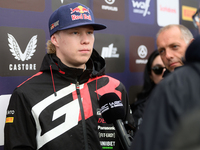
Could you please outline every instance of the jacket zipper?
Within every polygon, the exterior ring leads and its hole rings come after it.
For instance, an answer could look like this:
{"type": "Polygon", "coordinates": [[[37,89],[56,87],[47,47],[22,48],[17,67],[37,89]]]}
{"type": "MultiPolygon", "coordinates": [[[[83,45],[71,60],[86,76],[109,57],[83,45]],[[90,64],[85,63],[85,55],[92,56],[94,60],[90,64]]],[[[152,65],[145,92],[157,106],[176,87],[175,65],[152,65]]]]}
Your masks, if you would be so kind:
{"type": "Polygon", "coordinates": [[[83,133],[84,138],[85,150],[89,150],[88,145],[87,132],[86,128],[86,124],[85,119],[83,106],[80,93],[79,83],[77,80],[76,85],[76,90],[78,98],[80,108],[82,121],[83,133]]]}

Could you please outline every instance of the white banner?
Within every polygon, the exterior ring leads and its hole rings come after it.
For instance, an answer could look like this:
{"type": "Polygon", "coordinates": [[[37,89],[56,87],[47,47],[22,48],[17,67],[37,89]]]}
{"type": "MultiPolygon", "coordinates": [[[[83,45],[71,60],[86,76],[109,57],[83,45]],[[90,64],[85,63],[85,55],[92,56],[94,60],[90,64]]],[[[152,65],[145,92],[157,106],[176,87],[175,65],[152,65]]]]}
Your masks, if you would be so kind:
{"type": "Polygon", "coordinates": [[[3,146],[4,144],[4,128],[6,116],[6,112],[8,105],[11,94],[7,95],[0,95],[0,108],[1,106],[0,111],[0,146],[3,146]]]}

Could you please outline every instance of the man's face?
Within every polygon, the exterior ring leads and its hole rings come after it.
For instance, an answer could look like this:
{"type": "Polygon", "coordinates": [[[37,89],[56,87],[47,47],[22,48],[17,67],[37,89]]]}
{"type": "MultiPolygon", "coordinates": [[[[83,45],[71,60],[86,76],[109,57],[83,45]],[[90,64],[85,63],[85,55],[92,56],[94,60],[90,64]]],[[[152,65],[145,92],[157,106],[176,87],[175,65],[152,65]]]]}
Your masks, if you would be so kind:
{"type": "Polygon", "coordinates": [[[181,38],[181,32],[179,28],[177,27],[172,27],[160,33],[157,39],[157,44],[158,50],[160,54],[162,60],[167,69],[171,72],[174,71],[174,68],[178,67],[183,65],[182,59],[184,58],[186,49],[187,47],[188,46],[183,38],[181,38]]]}
{"type": "Polygon", "coordinates": [[[64,30],[60,31],[52,36],[51,39],[52,43],[56,46],[56,54],[57,56],[62,62],[63,63],[69,67],[77,68],[81,68],[84,69],[86,63],[90,57],[92,53],[94,41],[94,36],[93,32],[94,30],[92,26],[80,26],[82,27],[78,27],[64,30]]]}

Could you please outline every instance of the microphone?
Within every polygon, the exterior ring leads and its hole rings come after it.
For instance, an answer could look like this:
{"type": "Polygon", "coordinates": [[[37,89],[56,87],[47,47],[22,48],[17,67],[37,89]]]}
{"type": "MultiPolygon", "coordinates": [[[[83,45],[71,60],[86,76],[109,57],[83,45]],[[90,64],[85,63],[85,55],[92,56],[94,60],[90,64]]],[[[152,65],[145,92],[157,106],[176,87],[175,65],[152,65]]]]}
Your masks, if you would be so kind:
{"type": "Polygon", "coordinates": [[[127,132],[122,121],[124,119],[125,115],[125,111],[122,103],[119,97],[114,93],[109,93],[102,95],[99,100],[100,112],[101,110],[102,117],[103,117],[107,124],[109,124],[113,123],[114,126],[116,130],[119,137],[121,143],[124,149],[125,150],[129,150],[133,139],[127,132]]]}

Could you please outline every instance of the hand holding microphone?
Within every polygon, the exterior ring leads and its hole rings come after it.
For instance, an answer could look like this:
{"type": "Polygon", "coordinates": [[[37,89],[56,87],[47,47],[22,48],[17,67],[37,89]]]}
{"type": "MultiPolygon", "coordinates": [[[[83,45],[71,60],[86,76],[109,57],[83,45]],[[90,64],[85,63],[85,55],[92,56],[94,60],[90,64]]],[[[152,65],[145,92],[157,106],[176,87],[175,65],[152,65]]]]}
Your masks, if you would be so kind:
{"type": "Polygon", "coordinates": [[[127,132],[122,121],[124,119],[125,115],[125,111],[122,103],[119,97],[114,93],[108,93],[101,96],[99,101],[100,109],[102,116],[106,122],[106,123],[110,124],[113,123],[119,137],[121,143],[124,149],[127,150],[130,148],[132,142],[132,138],[127,132]]]}

